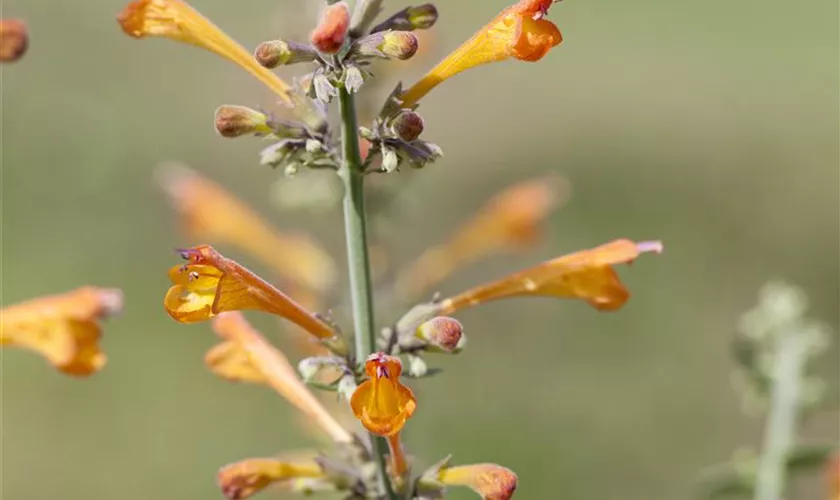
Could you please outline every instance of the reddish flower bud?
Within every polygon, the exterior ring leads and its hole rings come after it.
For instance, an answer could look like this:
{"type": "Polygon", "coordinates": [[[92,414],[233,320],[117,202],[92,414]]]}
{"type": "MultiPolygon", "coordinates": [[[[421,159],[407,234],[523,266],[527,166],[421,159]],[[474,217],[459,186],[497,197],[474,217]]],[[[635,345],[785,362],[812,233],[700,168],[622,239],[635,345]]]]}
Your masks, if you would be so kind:
{"type": "Polygon", "coordinates": [[[421,116],[412,111],[402,111],[391,121],[390,128],[395,135],[406,142],[410,142],[418,138],[424,130],[424,122],[421,116]]]}
{"type": "Polygon", "coordinates": [[[447,352],[452,352],[457,348],[463,336],[463,327],[460,322],[451,317],[439,316],[425,322],[418,327],[416,333],[417,337],[447,352]]]}
{"type": "Polygon", "coordinates": [[[26,26],[23,21],[16,19],[0,19],[0,62],[14,62],[20,59],[24,54],[28,47],[28,35],[26,26]]]}
{"type": "Polygon", "coordinates": [[[349,8],[345,2],[340,2],[330,6],[325,10],[320,22],[310,35],[310,40],[313,46],[322,53],[331,54],[336,52],[340,49],[344,42],[349,28],[350,18],[349,8]]]}

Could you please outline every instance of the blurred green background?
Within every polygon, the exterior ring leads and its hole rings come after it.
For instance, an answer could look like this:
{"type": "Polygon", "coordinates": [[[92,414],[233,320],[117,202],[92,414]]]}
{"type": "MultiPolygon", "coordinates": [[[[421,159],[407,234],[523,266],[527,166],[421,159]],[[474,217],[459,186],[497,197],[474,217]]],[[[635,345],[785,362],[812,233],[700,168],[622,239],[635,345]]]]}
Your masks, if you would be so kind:
{"type": "MultiPolygon", "coordinates": [[[[550,219],[546,241],[527,253],[494,258],[457,274],[440,287],[448,293],[550,257],[622,237],[664,240],[667,251],[620,270],[634,296],[622,311],[603,315],[578,302],[543,299],[510,300],[461,313],[471,340],[461,356],[429,360],[446,374],[414,385],[421,404],[405,435],[407,447],[426,464],[451,452],[458,463],[497,461],[520,474],[519,499],[688,499],[700,468],[728,459],[735,449],[760,443],[762,421],[742,414],[739,395],[732,390],[730,344],[739,315],[754,304],[759,287],[775,277],[800,285],[810,295],[813,316],[838,328],[838,201],[838,5],[835,0],[674,2],[605,0],[562,2],[550,15],[563,31],[565,42],[538,64],[507,62],[470,71],[441,86],[422,102],[427,138],[443,146],[447,157],[422,171],[394,175],[378,183],[397,197],[373,227],[375,238],[387,245],[392,266],[408,262],[430,244],[439,242],[490,195],[510,183],[545,171],[561,172],[572,184],[572,201],[550,219]]],[[[152,178],[160,161],[180,160],[224,184],[282,227],[311,230],[343,264],[343,233],[338,209],[317,213],[280,211],[270,198],[281,173],[258,167],[259,140],[223,140],[212,129],[212,111],[222,102],[257,106],[271,101],[267,91],[240,69],[198,49],[163,40],[135,41],[122,34],[114,19],[125,3],[118,0],[77,2],[2,0],[2,15],[26,19],[31,33],[31,51],[18,64],[2,66],[2,302],[6,304],[87,284],[122,287],[126,297],[125,314],[107,323],[104,345],[110,360],[104,371],[84,381],[62,376],[32,353],[8,349],[2,356],[2,496],[4,500],[173,498],[183,500],[220,498],[213,475],[222,463],[316,445],[286,403],[266,389],[224,383],[204,369],[201,357],[215,339],[206,325],[180,326],[161,307],[174,246],[199,243],[179,237],[171,209],[152,178]]],[[[260,0],[241,2],[194,0],[193,5],[248,47],[278,36],[305,39],[321,2],[260,0]]],[[[506,5],[502,0],[439,3],[441,18],[422,57],[408,63],[378,67],[382,83],[369,89],[374,104],[401,78],[408,84],[506,5]]],[[[805,426],[804,440],[838,442],[838,349],[835,343],[814,369],[830,384],[825,405],[805,426]]],[[[818,474],[797,488],[796,498],[824,498],[818,474]]],[[[282,347],[290,340],[262,315],[249,315],[282,347]]],[[[244,264],[261,271],[260,264],[240,255],[244,264]]],[[[389,12],[406,4],[387,1],[389,12]]],[[[452,499],[473,498],[461,490],[452,499]]]]}

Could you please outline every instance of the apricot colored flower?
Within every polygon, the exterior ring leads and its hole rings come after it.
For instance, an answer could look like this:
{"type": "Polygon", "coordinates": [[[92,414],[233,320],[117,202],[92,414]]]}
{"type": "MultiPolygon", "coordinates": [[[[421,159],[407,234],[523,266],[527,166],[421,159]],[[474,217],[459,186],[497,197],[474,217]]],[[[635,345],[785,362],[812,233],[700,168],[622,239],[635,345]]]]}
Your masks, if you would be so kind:
{"type": "Polygon", "coordinates": [[[337,52],[342,46],[346,38],[350,22],[350,12],[347,4],[343,2],[339,2],[329,6],[325,10],[319,23],[310,35],[310,41],[315,48],[319,51],[326,54],[332,54],[337,52]]]}
{"type": "Polygon", "coordinates": [[[410,108],[415,106],[419,100],[440,83],[463,71],[483,64],[502,61],[511,57],[524,61],[533,62],[539,60],[548,53],[550,49],[562,42],[562,36],[556,25],[544,18],[554,0],[521,0],[516,4],[506,8],[499,15],[443,60],[413,86],[404,92],[401,96],[403,107],[410,108]]]}
{"type": "Polygon", "coordinates": [[[218,483],[224,496],[231,500],[238,500],[245,499],[273,484],[300,478],[314,478],[323,477],[324,473],[320,465],[314,460],[286,461],[270,458],[256,458],[244,460],[224,466],[219,471],[217,477],[218,483]]]}
{"type": "Polygon", "coordinates": [[[433,287],[450,275],[456,269],[476,261],[491,253],[508,249],[517,250],[526,248],[536,243],[541,235],[542,223],[568,196],[569,189],[567,181],[553,174],[520,182],[502,191],[489,200],[477,213],[458,228],[448,242],[428,249],[397,279],[397,288],[405,297],[413,298],[433,287]]]}
{"type": "Polygon", "coordinates": [[[14,62],[23,57],[27,50],[29,42],[28,31],[25,22],[19,19],[0,18],[0,62],[4,63],[9,62],[14,62]]]}
{"type": "MultiPolygon", "coordinates": [[[[230,381],[239,382],[245,382],[257,384],[268,384],[266,379],[239,342],[233,341],[225,341],[211,348],[205,355],[205,365],[215,374],[230,381]]],[[[235,313],[225,313],[215,319],[223,318],[227,314],[235,313]]]]}
{"type": "Polygon", "coordinates": [[[659,241],[637,243],[624,239],[620,239],[589,250],[585,250],[557,258],[498,280],[469,290],[453,297],[443,300],[440,304],[440,314],[450,314],[461,309],[494,300],[516,296],[550,296],[562,298],[581,298],[598,310],[614,310],[622,307],[629,297],[629,293],[620,280],[612,265],[630,263],[642,253],[649,252],[661,253],[663,247],[659,241]]]}
{"type": "Polygon", "coordinates": [[[135,0],[127,5],[117,17],[118,22],[125,33],[134,38],[163,37],[190,44],[206,49],[237,64],[259,80],[280,97],[282,101],[289,105],[293,104],[289,86],[275,74],[258,64],[251,54],[211,22],[182,0],[135,0]]]}
{"type": "Polygon", "coordinates": [[[399,378],[402,371],[402,364],[399,358],[381,353],[374,353],[366,360],[365,371],[369,379],[359,385],[353,394],[350,403],[354,414],[369,432],[382,436],[392,436],[400,432],[408,418],[412,416],[416,408],[416,400],[411,389],[401,384],[399,378]]]}
{"type": "Polygon", "coordinates": [[[0,310],[0,346],[20,347],[38,352],[59,370],[70,375],[81,376],[91,375],[102,368],[108,360],[98,345],[101,335],[100,320],[119,312],[122,306],[122,294],[121,290],[90,287],[84,287],[59,295],[36,298],[0,310]]]}
{"type": "Polygon", "coordinates": [[[350,433],[338,423],[300,379],[296,370],[282,352],[275,348],[237,312],[226,312],[214,318],[212,325],[215,332],[228,343],[234,343],[237,347],[226,347],[229,353],[234,352],[233,361],[228,358],[227,370],[218,369],[224,362],[210,368],[216,373],[233,380],[267,384],[273,388],[337,443],[348,443],[352,441],[350,433]]]}
{"type": "Polygon", "coordinates": [[[174,285],[167,292],[164,303],[167,310],[174,319],[183,323],[192,323],[204,321],[222,312],[240,310],[260,310],[286,318],[321,340],[336,340],[337,334],[331,327],[255,274],[231,259],[225,258],[210,246],[203,245],[181,251],[181,255],[189,262],[185,265],[176,265],[170,269],[169,276],[174,285]]]}
{"type": "Polygon", "coordinates": [[[517,487],[518,480],[516,474],[507,468],[494,464],[477,464],[463,466],[447,467],[440,469],[438,480],[445,485],[460,486],[467,486],[477,493],[485,500],[507,500],[512,497],[517,487]]]}
{"type": "Polygon", "coordinates": [[[238,199],[218,184],[183,165],[168,165],[161,168],[159,181],[178,213],[181,225],[189,239],[233,245],[268,264],[283,278],[310,289],[321,291],[329,290],[335,284],[337,273],[336,266],[330,255],[309,236],[301,233],[280,233],[242,201],[238,199]]]}

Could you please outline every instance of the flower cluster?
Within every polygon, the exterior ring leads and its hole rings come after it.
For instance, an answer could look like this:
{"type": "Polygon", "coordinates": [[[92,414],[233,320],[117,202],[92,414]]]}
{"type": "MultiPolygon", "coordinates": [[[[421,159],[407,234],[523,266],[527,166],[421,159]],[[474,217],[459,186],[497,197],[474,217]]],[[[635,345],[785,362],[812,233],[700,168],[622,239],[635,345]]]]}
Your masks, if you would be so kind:
{"type": "Polygon", "coordinates": [[[448,457],[419,472],[401,438],[407,423],[423,405],[405,381],[434,374],[425,361],[426,354],[457,354],[467,346],[463,324],[452,316],[465,308],[515,296],[547,296],[582,300],[601,312],[620,309],[630,296],[614,268],[649,252],[661,253],[661,243],[619,240],[557,258],[446,298],[416,303],[454,271],[489,254],[526,248],[540,240],[541,222],[568,199],[569,185],[554,174],[514,184],[495,196],[446,241],[427,250],[389,285],[378,287],[393,307],[407,312],[394,315],[391,325],[375,331],[373,324],[362,184],[365,174],[397,172],[403,164],[417,169],[443,156],[439,146],[421,139],[426,124],[417,111],[419,101],[441,82],[469,68],[510,58],[537,62],[563,40],[557,27],[546,18],[553,0],[523,0],[505,9],[410,88],[396,87],[369,126],[358,126],[353,97],[372,76],[371,67],[376,61],[409,59],[418,51],[417,31],[431,28],[439,18],[436,6],[428,4],[406,7],[377,24],[383,1],[328,2],[307,41],[276,39],[258,44],[252,55],[182,0],[135,0],[117,16],[123,31],[135,38],[164,37],[202,47],[236,63],[264,83],[286,108],[276,114],[237,105],[222,105],[215,112],[215,128],[222,137],[259,136],[275,141],[261,153],[261,162],[292,174],[304,168],[334,170],[345,183],[345,212],[354,322],[351,336],[330,316],[314,312],[328,299],[337,279],[333,260],[308,237],[281,233],[223,188],[183,166],[165,168],[160,178],[189,238],[205,243],[178,252],[185,261],[168,270],[172,285],[164,297],[165,310],[180,323],[209,322],[222,340],[204,356],[208,369],[227,380],[271,387],[305,415],[308,423],[326,433],[334,446],[322,452],[247,459],[223,467],[218,474],[219,489],[230,499],[244,499],[272,485],[303,493],[337,491],[356,499],[442,498],[450,486],[467,486],[486,499],[510,499],[518,485],[517,474],[497,464],[452,465],[448,457]],[[290,321],[318,347],[295,366],[246,321],[241,311],[259,311],[290,321]],[[229,245],[269,265],[288,294],[236,261],[222,255],[211,245],[229,245]],[[288,85],[270,70],[293,64],[309,65],[308,75],[288,85]],[[309,388],[337,393],[350,407],[329,409],[309,388]],[[328,120],[327,105],[338,97],[342,125],[340,137],[336,137],[328,120]],[[368,147],[364,160],[360,154],[360,139],[368,147]],[[348,425],[338,412],[356,417],[348,425]]]}

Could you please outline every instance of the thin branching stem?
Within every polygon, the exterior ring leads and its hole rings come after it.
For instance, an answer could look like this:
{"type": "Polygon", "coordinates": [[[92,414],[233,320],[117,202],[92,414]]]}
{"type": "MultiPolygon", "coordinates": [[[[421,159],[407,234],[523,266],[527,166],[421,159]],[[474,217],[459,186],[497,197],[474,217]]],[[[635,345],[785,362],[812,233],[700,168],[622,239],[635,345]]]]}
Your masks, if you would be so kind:
{"type": "MultiPolygon", "coordinates": [[[[364,178],[359,146],[359,139],[354,97],[342,87],[339,94],[339,100],[342,125],[342,162],[339,172],[344,184],[345,190],[343,206],[354,330],[356,359],[362,362],[373,352],[376,344],[376,338],[373,315],[372,291],[366,229],[363,183],[364,178]]],[[[377,466],[381,484],[389,500],[398,500],[386,470],[386,456],[387,445],[382,438],[371,435],[372,450],[377,466]]]]}

